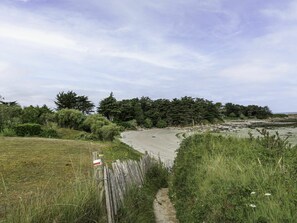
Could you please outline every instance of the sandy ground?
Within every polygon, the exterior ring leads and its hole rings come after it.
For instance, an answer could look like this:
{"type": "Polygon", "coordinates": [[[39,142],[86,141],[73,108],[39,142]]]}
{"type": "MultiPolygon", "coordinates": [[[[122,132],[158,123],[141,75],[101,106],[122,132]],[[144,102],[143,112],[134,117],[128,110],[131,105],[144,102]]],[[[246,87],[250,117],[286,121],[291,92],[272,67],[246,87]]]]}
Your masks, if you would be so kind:
{"type": "Polygon", "coordinates": [[[156,219],[156,223],[176,223],[180,222],[176,219],[176,213],[175,209],[170,200],[168,196],[168,188],[163,188],[159,190],[154,201],[154,211],[156,219]]]}
{"type": "Polygon", "coordinates": [[[177,135],[184,132],[184,130],[172,129],[167,128],[165,129],[151,129],[139,131],[131,131],[123,132],[121,136],[121,141],[127,144],[137,150],[143,153],[146,151],[156,157],[160,157],[163,162],[167,164],[172,164],[176,155],[176,151],[178,148],[182,138],[177,137],[177,135]]]}

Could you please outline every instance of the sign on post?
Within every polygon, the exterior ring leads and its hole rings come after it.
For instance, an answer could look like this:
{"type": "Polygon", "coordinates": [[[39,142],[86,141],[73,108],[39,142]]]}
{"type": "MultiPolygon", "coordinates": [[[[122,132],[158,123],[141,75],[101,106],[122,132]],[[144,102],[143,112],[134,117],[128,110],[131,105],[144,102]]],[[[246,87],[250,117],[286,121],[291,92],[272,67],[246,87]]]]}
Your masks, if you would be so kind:
{"type": "Polygon", "coordinates": [[[98,166],[102,166],[103,164],[103,163],[102,159],[97,159],[92,161],[94,162],[93,163],[94,167],[98,166]]]}

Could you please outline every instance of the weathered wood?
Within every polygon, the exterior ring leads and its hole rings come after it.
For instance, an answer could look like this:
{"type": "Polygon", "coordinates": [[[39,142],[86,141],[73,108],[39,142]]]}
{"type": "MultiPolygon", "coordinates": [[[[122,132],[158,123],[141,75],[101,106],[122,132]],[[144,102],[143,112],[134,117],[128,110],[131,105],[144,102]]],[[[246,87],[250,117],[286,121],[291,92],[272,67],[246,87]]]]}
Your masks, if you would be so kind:
{"type": "Polygon", "coordinates": [[[108,223],[112,223],[115,221],[113,221],[111,205],[110,194],[109,182],[108,171],[108,167],[104,167],[104,181],[105,193],[106,207],[107,211],[108,223]]]}
{"type": "MultiPolygon", "coordinates": [[[[123,204],[125,195],[127,194],[132,187],[141,187],[143,184],[145,179],[145,175],[152,166],[156,161],[146,154],[138,161],[133,160],[123,161],[122,162],[118,160],[111,164],[112,170],[105,166],[104,169],[104,182],[106,202],[106,206],[108,217],[108,223],[114,223],[119,209],[123,204]]],[[[96,157],[93,155],[93,159],[96,157]]]]}

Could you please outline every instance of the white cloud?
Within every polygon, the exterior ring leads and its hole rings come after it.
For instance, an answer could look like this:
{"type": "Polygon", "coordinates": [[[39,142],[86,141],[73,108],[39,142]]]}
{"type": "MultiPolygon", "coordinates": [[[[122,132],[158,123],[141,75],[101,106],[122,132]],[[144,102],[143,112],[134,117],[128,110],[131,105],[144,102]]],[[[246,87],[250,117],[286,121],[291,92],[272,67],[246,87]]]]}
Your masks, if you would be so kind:
{"type": "Polygon", "coordinates": [[[280,8],[271,8],[263,9],[261,12],[266,16],[273,18],[279,19],[285,21],[293,21],[297,20],[297,3],[296,1],[292,1],[286,6],[288,7],[280,8]]]}
{"type": "Polygon", "coordinates": [[[234,81],[244,82],[265,83],[274,82],[285,77],[291,70],[291,66],[287,64],[269,64],[255,63],[251,62],[253,63],[245,63],[238,65],[232,66],[223,70],[222,69],[221,76],[229,78],[234,81]]]}
{"type": "Polygon", "coordinates": [[[0,38],[4,38],[13,39],[17,41],[31,42],[32,43],[48,47],[54,47],[71,50],[78,51],[82,51],[82,48],[78,46],[78,44],[73,40],[61,34],[52,32],[49,30],[32,29],[28,28],[23,28],[19,26],[7,24],[0,23],[0,38]]]}

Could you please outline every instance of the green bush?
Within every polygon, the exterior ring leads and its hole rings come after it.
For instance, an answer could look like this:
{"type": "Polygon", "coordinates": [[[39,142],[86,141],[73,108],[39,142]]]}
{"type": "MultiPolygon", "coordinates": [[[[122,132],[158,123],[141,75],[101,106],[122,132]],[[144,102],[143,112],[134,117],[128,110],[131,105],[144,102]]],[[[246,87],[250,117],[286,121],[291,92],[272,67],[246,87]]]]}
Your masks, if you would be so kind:
{"type": "Polygon", "coordinates": [[[146,118],[144,122],[144,127],[147,128],[152,128],[153,127],[153,123],[151,119],[150,118],[146,118]]]}
{"type": "Polygon", "coordinates": [[[102,127],[105,125],[108,125],[112,123],[100,114],[95,114],[93,115],[89,115],[84,121],[81,126],[84,131],[91,132],[95,133],[96,132],[102,127]]]}
{"type": "Polygon", "coordinates": [[[1,133],[2,136],[11,137],[16,136],[16,131],[15,133],[14,129],[10,128],[4,128],[1,133]]]}
{"type": "Polygon", "coordinates": [[[58,132],[54,129],[52,128],[44,128],[42,131],[41,136],[47,138],[59,138],[58,132]]]}
{"type": "Polygon", "coordinates": [[[119,125],[123,127],[128,130],[137,130],[137,121],[134,119],[129,121],[119,123],[119,125]]]}
{"type": "Polygon", "coordinates": [[[97,133],[100,140],[107,141],[111,141],[115,138],[114,137],[119,135],[120,133],[120,127],[114,124],[108,124],[110,125],[106,125],[100,128],[96,133],[97,133]]]}
{"type": "Polygon", "coordinates": [[[14,129],[17,136],[40,136],[42,132],[42,130],[41,125],[37,124],[28,123],[24,124],[20,124],[16,125],[14,129]]]}
{"type": "Polygon", "coordinates": [[[5,128],[11,128],[15,126],[16,124],[20,124],[20,116],[22,109],[20,106],[16,105],[10,106],[11,105],[0,104],[0,130],[4,129],[5,128]]]}
{"type": "Polygon", "coordinates": [[[167,126],[167,125],[166,121],[163,120],[159,120],[156,125],[157,128],[166,128],[167,126]]]}
{"type": "Polygon", "coordinates": [[[75,129],[79,129],[83,123],[86,117],[85,116],[83,113],[77,110],[73,109],[61,109],[63,110],[59,110],[56,114],[56,118],[57,122],[60,127],[63,127],[75,129]]]}
{"type": "Polygon", "coordinates": [[[32,106],[24,107],[20,116],[22,123],[32,123],[41,124],[41,125],[45,124],[53,119],[53,112],[45,105],[41,107],[37,106],[35,107],[31,105],[32,106]]]}

